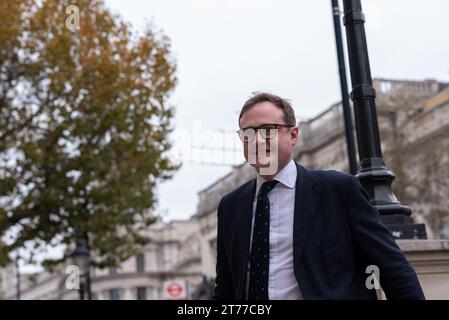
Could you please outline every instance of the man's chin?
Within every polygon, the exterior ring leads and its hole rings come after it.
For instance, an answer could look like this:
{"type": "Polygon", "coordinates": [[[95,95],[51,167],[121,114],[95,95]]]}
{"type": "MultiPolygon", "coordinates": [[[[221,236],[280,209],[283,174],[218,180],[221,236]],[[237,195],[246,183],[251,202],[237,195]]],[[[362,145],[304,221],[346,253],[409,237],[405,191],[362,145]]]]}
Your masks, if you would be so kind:
{"type": "Polygon", "coordinates": [[[262,168],[269,168],[270,166],[270,161],[268,160],[267,162],[263,162],[262,160],[262,162],[258,161],[255,163],[250,163],[250,165],[258,170],[262,168]]]}
{"type": "Polygon", "coordinates": [[[253,167],[257,169],[258,170],[264,168],[270,168],[272,163],[275,163],[276,159],[269,154],[265,155],[266,156],[261,156],[257,154],[254,154],[249,157],[246,157],[247,162],[253,167]],[[248,159],[252,159],[252,163],[248,160],[248,159]]]}

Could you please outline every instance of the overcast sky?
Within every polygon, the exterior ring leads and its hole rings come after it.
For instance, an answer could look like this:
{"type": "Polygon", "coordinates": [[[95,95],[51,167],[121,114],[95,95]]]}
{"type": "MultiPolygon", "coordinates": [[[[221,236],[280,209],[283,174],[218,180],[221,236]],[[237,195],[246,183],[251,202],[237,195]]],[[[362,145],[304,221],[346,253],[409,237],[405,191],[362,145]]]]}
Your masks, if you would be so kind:
{"type": "MultiPolygon", "coordinates": [[[[137,28],[142,28],[146,21],[151,21],[171,39],[173,52],[177,60],[179,83],[171,98],[171,103],[176,106],[175,133],[172,137],[175,141],[175,150],[190,143],[196,130],[203,132],[220,130],[233,131],[237,129],[238,111],[245,100],[255,91],[269,91],[291,100],[300,119],[314,116],[340,99],[340,93],[330,1],[264,0],[105,0],[108,6],[137,28]],[[191,138],[184,141],[180,137],[191,138]]],[[[363,4],[367,23],[367,37],[373,77],[422,80],[430,78],[449,82],[449,42],[447,36],[449,29],[449,0],[364,0],[363,4]]],[[[195,165],[187,161],[172,180],[163,184],[158,188],[159,202],[157,212],[164,213],[165,220],[184,219],[195,213],[198,201],[197,192],[206,187],[230,171],[230,166],[195,165]]],[[[237,162],[243,161],[243,156],[238,154],[237,162]]],[[[196,139],[197,144],[206,144],[196,139]]]]}

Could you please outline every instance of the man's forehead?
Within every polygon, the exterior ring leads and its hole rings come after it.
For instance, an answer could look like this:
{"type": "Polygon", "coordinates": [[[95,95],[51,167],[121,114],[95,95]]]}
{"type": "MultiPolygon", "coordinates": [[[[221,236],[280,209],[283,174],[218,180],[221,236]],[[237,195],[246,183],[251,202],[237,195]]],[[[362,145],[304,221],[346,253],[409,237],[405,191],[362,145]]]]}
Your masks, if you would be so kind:
{"type": "Polygon", "coordinates": [[[241,123],[254,122],[260,123],[261,121],[265,123],[276,123],[278,121],[283,119],[283,112],[280,108],[269,102],[264,102],[256,104],[249,109],[243,114],[241,119],[241,123]]]}

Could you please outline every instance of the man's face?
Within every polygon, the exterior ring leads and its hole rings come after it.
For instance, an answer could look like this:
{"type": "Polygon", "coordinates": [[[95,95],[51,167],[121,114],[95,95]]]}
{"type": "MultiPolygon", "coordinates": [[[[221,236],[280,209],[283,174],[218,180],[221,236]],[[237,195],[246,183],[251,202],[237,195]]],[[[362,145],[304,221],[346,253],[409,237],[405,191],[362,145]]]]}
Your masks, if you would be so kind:
{"type": "MultiPolygon", "coordinates": [[[[252,142],[244,142],[244,155],[246,160],[259,171],[261,168],[274,166],[273,161],[278,161],[276,173],[284,167],[293,157],[293,147],[296,143],[298,134],[298,128],[279,127],[276,134],[275,138],[271,139],[263,139],[259,131],[252,142]],[[264,150],[266,150],[266,154],[262,154],[264,150]],[[250,159],[256,159],[255,163],[250,159]],[[272,153],[277,150],[277,154],[272,153]]],[[[284,114],[282,110],[270,102],[262,102],[255,105],[245,112],[240,120],[240,129],[253,128],[258,128],[263,125],[270,124],[286,125],[284,118],[284,114]]]]}

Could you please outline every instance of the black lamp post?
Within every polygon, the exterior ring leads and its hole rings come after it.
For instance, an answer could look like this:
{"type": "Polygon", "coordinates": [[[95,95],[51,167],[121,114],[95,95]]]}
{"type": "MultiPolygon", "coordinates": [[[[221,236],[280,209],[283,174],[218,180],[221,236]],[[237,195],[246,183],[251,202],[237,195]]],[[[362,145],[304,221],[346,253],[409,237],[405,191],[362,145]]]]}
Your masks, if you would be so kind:
{"type": "Polygon", "coordinates": [[[76,246],[74,250],[71,255],[70,255],[74,264],[79,268],[80,272],[80,288],[79,292],[80,296],[80,300],[91,300],[90,275],[90,249],[89,249],[87,237],[82,238],[76,238],[76,246]]]}
{"type": "Polygon", "coordinates": [[[340,9],[338,0],[331,0],[331,4],[333,16],[335,37],[338,62],[340,79],[340,85],[342,97],[342,103],[344,118],[345,132],[347,147],[347,151],[349,166],[349,170],[352,175],[356,175],[357,171],[357,165],[353,133],[353,128],[352,115],[350,107],[348,90],[344,52],[341,28],[340,9]]]}
{"type": "Polygon", "coordinates": [[[16,279],[16,299],[19,300],[21,299],[21,281],[20,270],[19,261],[19,257],[17,254],[17,257],[15,259],[16,279]]]}
{"type": "Polygon", "coordinates": [[[397,200],[391,189],[391,184],[395,177],[393,173],[387,169],[383,161],[379,134],[375,100],[376,96],[372,81],[364,25],[364,17],[360,0],[343,0],[344,8],[344,22],[346,29],[347,41],[352,83],[352,91],[351,96],[354,106],[355,117],[360,163],[358,177],[369,195],[371,203],[377,208],[383,221],[390,229],[395,237],[401,239],[426,238],[425,226],[421,224],[414,224],[411,215],[411,209],[397,200]]]}

